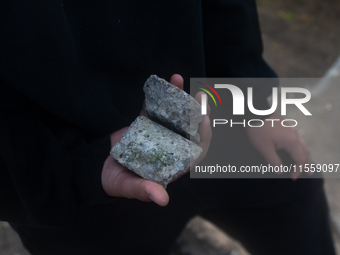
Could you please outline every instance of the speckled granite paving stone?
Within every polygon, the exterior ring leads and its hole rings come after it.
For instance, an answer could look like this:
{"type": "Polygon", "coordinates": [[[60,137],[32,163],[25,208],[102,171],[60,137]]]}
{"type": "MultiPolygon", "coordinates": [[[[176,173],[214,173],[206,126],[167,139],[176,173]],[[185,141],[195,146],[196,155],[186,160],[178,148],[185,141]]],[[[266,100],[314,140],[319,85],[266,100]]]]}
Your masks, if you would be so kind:
{"type": "Polygon", "coordinates": [[[201,106],[196,100],[184,91],[171,84],[165,80],[160,78],[156,75],[151,75],[145,83],[144,88],[146,104],[146,111],[149,116],[156,119],[161,124],[190,139],[190,136],[194,137],[199,143],[200,137],[197,132],[199,123],[203,120],[203,116],[201,114],[201,106]]]}
{"type": "Polygon", "coordinates": [[[158,124],[143,116],[139,116],[124,133],[120,142],[115,145],[111,150],[110,154],[120,163],[140,176],[144,178],[158,183],[165,187],[173,179],[186,171],[190,167],[190,163],[197,159],[202,152],[202,148],[189,140],[158,124]]]}

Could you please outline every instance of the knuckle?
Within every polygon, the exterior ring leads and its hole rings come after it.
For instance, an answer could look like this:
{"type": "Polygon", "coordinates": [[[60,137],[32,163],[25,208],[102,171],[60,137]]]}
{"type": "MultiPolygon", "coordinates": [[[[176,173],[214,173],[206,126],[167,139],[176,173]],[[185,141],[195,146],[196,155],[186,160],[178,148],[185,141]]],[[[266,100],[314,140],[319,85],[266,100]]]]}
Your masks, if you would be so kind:
{"type": "Polygon", "coordinates": [[[145,190],[146,191],[145,179],[144,181],[143,179],[138,182],[138,186],[137,184],[133,189],[133,198],[135,198],[141,201],[146,201],[148,200],[147,197],[145,190]]]}
{"type": "Polygon", "coordinates": [[[121,197],[123,196],[122,191],[123,186],[126,179],[126,178],[122,172],[121,172],[114,176],[114,177],[111,182],[111,183],[113,190],[113,196],[117,197],[121,197]]]}

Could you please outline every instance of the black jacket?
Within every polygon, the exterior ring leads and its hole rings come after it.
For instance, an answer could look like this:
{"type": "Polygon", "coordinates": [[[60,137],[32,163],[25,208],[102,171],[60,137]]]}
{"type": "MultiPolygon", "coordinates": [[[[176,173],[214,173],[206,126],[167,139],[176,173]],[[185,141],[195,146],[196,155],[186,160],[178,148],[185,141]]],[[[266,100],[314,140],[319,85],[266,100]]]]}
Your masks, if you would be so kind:
{"type": "MultiPolygon", "coordinates": [[[[168,80],[173,73],[180,73],[184,78],[187,91],[190,77],[274,77],[274,73],[262,59],[262,45],[255,2],[251,0],[233,0],[129,1],[87,1],[35,0],[17,1],[7,0],[0,2],[0,220],[47,226],[55,226],[69,224],[82,207],[110,201],[101,186],[100,176],[103,163],[109,153],[110,145],[108,135],[114,131],[130,124],[139,113],[144,97],[142,87],[146,79],[153,73],[168,80]]],[[[271,91],[271,87],[263,86],[257,90],[256,100],[263,101],[271,91]]]]}

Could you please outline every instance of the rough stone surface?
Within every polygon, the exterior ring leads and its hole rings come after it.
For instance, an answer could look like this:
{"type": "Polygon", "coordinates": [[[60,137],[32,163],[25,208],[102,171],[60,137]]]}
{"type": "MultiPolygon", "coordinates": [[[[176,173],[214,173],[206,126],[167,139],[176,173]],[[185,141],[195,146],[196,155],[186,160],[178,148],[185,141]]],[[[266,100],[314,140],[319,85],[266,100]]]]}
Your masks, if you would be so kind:
{"type": "Polygon", "coordinates": [[[166,128],[154,122],[143,116],[139,116],[124,133],[120,142],[115,145],[111,150],[110,154],[120,163],[140,176],[144,178],[158,183],[165,187],[174,178],[183,173],[190,167],[190,163],[198,158],[202,151],[201,147],[166,128]]]}
{"type": "Polygon", "coordinates": [[[184,91],[171,84],[155,75],[151,75],[145,83],[144,88],[146,103],[146,111],[149,116],[157,119],[158,122],[176,132],[190,139],[190,136],[194,137],[199,143],[200,137],[197,132],[199,123],[203,120],[203,116],[201,114],[201,106],[196,100],[184,91]]]}

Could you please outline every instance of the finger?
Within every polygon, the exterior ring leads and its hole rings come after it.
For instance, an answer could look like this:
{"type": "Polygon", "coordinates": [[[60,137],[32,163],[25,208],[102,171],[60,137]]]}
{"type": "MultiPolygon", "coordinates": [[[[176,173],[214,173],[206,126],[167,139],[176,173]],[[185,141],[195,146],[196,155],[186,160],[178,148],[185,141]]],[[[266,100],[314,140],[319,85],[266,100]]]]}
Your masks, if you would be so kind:
{"type": "Polygon", "coordinates": [[[269,164],[273,166],[278,166],[282,165],[282,161],[277,153],[277,151],[274,145],[268,144],[263,144],[261,147],[257,148],[260,153],[263,157],[268,163],[269,164]]]}
{"type": "MultiPolygon", "coordinates": [[[[305,160],[304,164],[312,164],[312,161],[310,151],[304,140],[301,137],[300,139],[300,143],[305,155],[305,160]]],[[[311,176],[311,175],[315,174],[313,172],[309,171],[306,173],[311,176]]]]}
{"type": "MultiPolygon", "coordinates": [[[[291,156],[297,166],[298,166],[302,165],[303,169],[307,159],[307,156],[305,152],[301,143],[299,141],[299,143],[294,145],[289,148],[286,148],[286,149],[291,156]]],[[[295,172],[293,173],[292,174],[292,179],[295,180],[297,179],[300,174],[300,172],[295,172]]]]}
{"type": "Polygon", "coordinates": [[[298,145],[292,146],[292,147],[288,149],[288,148],[286,149],[294,161],[297,165],[304,165],[306,161],[307,157],[304,150],[303,149],[300,143],[298,145]]]}
{"type": "Polygon", "coordinates": [[[291,179],[294,181],[297,181],[299,177],[301,174],[301,172],[299,171],[295,171],[297,172],[293,172],[291,175],[291,179]]]}
{"type": "MultiPolygon", "coordinates": [[[[302,147],[300,143],[296,145],[291,147],[292,148],[288,149],[287,150],[291,157],[294,161],[297,166],[303,165],[302,166],[303,168],[306,161],[306,156],[305,152],[302,147]]],[[[296,181],[302,172],[298,171],[297,172],[293,172],[291,176],[292,178],[292,180],[296,181]]]]}
{"type": "MultiPolygon", "coordinates": [[[[202,91],[201,91],[197,93],[195,97],[195,99],[201,106],[202,94],[206,94],[202,91]]],[[[209,104],[207,101],[207,115],[210,116],[211,109],[209,104]]]]}
{"type": "Polygon", "coordinates": [[[112,165],[112,169],[116,171],[112,171],[109,178],[110,182],[110,195],[117,197],[122,197],[134,199],[139,199],[137,200],[148,202],[152,201],[161,206],[167,205],[169,201],[169,196],[164,187],[157,183],[147,180],[143,179],[121,165],[115,160],[112,165]]]}
{"type": "Polygon", "coordinates": [[[311,154],[309,149],[305,142],[302,138],[300,138],[300,142],[305,153],[306,157],[306,162],[304,163],[309,164],[311,164],[312,163],[311,154]]]}
{"type": "Polygon", "coordinates": [[[170,80],[170,83],[174,85],[183,90],[184,85],[184,81],[182,76],[178,74],[174,74],[174,76],[173,74],[170,80]]]}

